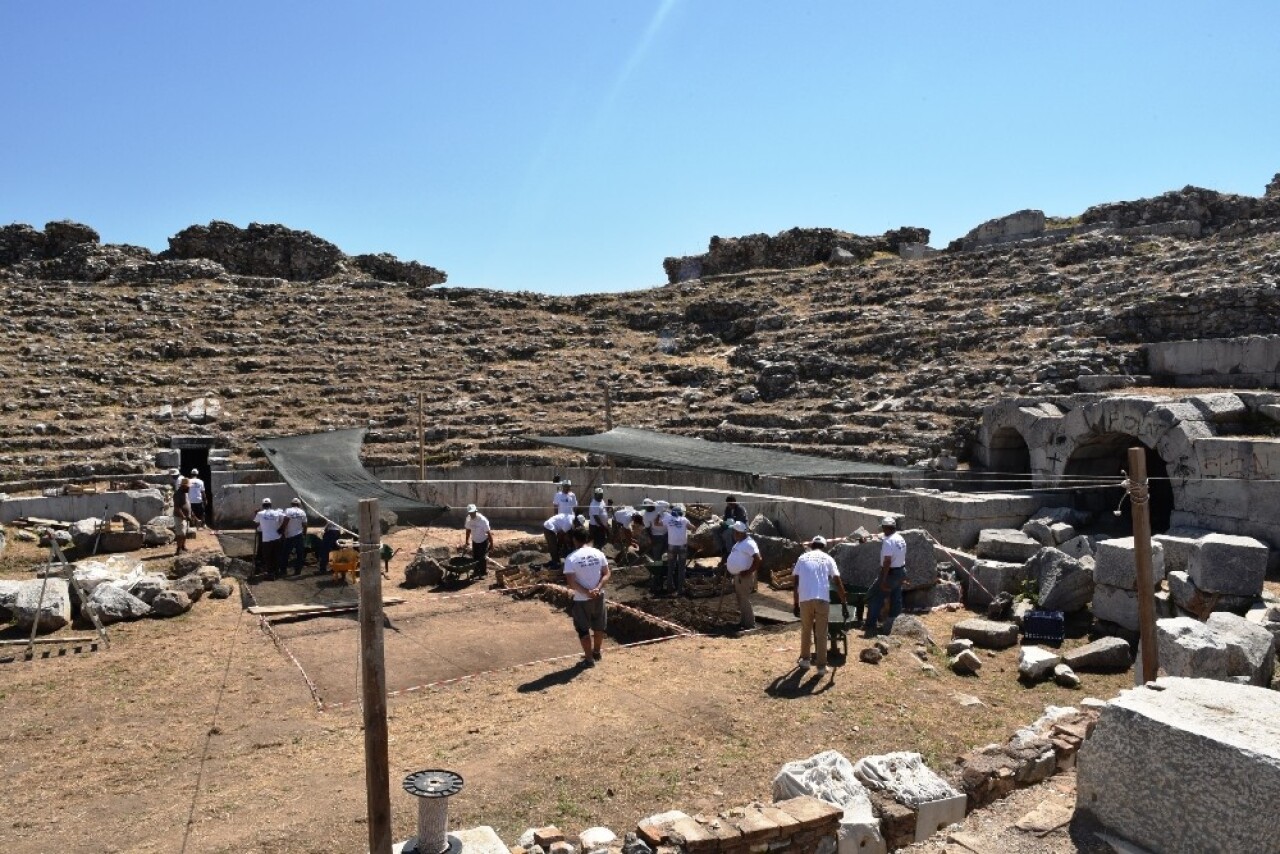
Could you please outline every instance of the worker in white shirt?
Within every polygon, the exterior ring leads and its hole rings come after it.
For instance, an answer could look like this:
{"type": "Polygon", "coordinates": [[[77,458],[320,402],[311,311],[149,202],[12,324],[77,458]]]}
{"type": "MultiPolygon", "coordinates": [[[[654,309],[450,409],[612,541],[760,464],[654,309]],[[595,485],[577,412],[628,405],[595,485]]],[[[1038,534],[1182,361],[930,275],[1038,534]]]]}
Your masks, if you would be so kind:
{"type": "Polygon", "coordinates": [[[478,511],[477,505],[470,503],[467,507],[467,517],[464,523],[464,539],[461,549],[465,550],[470,543],[473,560],[479,564],[479,573],[483,575],[487,574],[487,557],[492,544],[491,530],[489,520],[478,511]]]}
{"type": "Polygon", "coordinates": [[[193,467],[190,471],[188,497],[193,521],[197,529],[205,525],[205,485],[199,474],[199,470],[193,467]]]}
{"type": "Polygon", "coordinates": [[[300,499],[295,497],[291,502],[291,506],[282,512],[286,523],[282,551],[279,564],[279,574],[284,577],[291,555],[293,559],[293,575],[301,575],[306,553],[306,538],[307,516],[300,499]]]}
{"type": "Polygon", "coordinates": [[[667,575],[676,595],[682,595],[684,590],[688,556],[688,520],[685,516],[685,507],[678,503],[673,505],[665,520],[665,525],[667,536],[667,575]]]}
{"type": "Polygon", "coordinates": [[[730,576],[740,615],[739,628],[744,631],[755,629],[756,625],[750,596],[754,589],[759,569],[762,564],[762,557],[758,545],[748,532],[747,524],[742,521],[735,521],[730,528],[735,543],[726,557],[726,569],[730,576]]]}
{"type": "Polygon", "coordinates": [[[600,550],[608,540],[611,520],[605,506],[604,492],[603,488],[596,488],[589,506],[588,515],[589,531],[593,547],[600,550]]]}
{"type": "Polygon", "coordinates": [[[655,512],[648,524],[650,535],[652,539],[651,550],[651,559],[656,561],[665,559],[667,548],[667,534],[666,521],[669,516],[669,503],[663,500],[658,500],[655,505],[655,512]]]}
{"type": "Polygon", "coordinates": [[[264,498],[260,509],[255,515],[253,520],[257,528],[256,568],[260,572],[273,575],[278,573],[285,521],[283,512],[273,508],[271,499],[264,498]]]}
{"type": "Polygon", "coordinates": [[[632,521],[639,515],[633,507],[628,505],[614,511],[612,520],[613,538],[621,552],[627,550],[634,542],[634,537],[632,531],[632,521]]]}
{"type": "Polygon", "coordinates": [[[566,479],[561,481],[559,485],[560,489],[553,496],[553,506],[556,514],[568,514],[572,516],[576,513],[577,503],[577,498],[575,493],[571,490],[572,482],[566,479]]]}
{"type": "Polygon", "coordinates": [[[887,635],[891,633],[893,625],[903,606],[903,587],[906,575],[907,544],[902,535],[897,532],[897,517],[887,516],[882,519],[881,569],[879,577],[869,596],[864,636],[873,638],[878,633],[887,635]],[[889,599],[889,613],[884,625],[880,626],[880,613],[886,599],[889,599]]]}
{"type": "Polygon", "coordinates": [[[546,540],[550,557],[550,566],[558,569],[567,550],[569,533],[574,526],[575,517],[569,513],[558,513],[548,518],[544,523],[544,536],[546,540]]]}

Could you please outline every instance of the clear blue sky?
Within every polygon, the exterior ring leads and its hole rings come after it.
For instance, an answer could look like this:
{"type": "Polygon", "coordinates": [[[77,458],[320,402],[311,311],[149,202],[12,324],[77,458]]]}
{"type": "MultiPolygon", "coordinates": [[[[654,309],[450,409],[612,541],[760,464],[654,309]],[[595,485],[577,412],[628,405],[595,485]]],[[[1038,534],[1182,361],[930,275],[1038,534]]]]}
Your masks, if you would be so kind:
{"type": "Polygon", "coordinates": [[[629,289],[661,282],[663,256],[704,252],[708,238],[822,225],[868,234],[903,225],[929,226],[937,246],[994,216],[1030,206],[1069,215],[1097,202],[1155,194],[1189,184],[1257,195],[1280,166],[1280,2],[1095,2],[781,2],[774,0],[548,0],[544,2],[179,2],[9,2],[0,3],[0,104],[0,224],[72,218],[97,227],[105,240],[164,248],[167,237],[193,222],[278,222],[315,232],[350,253],[384,251],[444,268],[453,284],[560,292],[629,289]]]}

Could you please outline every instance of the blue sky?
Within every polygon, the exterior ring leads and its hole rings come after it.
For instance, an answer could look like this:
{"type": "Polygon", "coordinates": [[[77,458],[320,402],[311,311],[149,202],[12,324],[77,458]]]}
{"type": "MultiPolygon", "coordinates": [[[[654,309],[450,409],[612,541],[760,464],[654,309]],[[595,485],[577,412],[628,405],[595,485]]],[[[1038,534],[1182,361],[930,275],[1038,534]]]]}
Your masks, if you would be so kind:
{"type": "Polygon", "coordinates": [[[1280,4],[1273,2],[880,3],[729,0],[574,0],[538,2],[19,2],[0,2],[0,104],[0,224],[72,218],[97,227],[105,240],[164,248],[166,238],[188,225],[213,220],[276,222],[315,232],[350,253],[384,251],[446,269],[451,284],[568,293],[635,288],[662,282],[662,257],[705,251],[708,238],[822,225],[868,234],[903,225],[931,227],[938,246],[991,217],[1028,207],[1070,215],[1093,203],[1154,194],[1188,184],[1257,195],[1280,166],[1280,4]]]}

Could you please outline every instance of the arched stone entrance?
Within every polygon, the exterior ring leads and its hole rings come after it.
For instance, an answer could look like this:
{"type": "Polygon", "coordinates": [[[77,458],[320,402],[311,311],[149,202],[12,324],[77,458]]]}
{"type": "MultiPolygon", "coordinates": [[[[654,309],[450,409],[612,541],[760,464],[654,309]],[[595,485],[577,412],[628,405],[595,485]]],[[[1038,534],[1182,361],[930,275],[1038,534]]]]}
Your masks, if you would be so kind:
{"type": "Polygon", "coordinates": [[[990,471],[1006,473],[1031,474],[1031,463],[1030,450],[1027,442],[1018,430],[1010,426],[1004,426],[994,431],[990,436],[987,453],[987,467],[990,471]]]}
{"type": "MultiPolygon", "coordinates": [[[[1145,452],[1148,481],[1150,486],[1150,515],[1152,531],[1158,533],[1168,530],[1174,506],[1174,494],[1166,463],[1156,451],[1142,444],[1136,437],[1119,432],[1090,435],[1078,443],[1067,459],[1063,471],[1076,508],[1094,512],[1102,523],[1106,523],[1120,504],[1124,491],[1119,485],[1128,466],[1128,448],[1141,446],[1145,452]],[[1071,479],[1071,478],[1115,478],[1116,487],[1107,487],[1100,481],[1096,485],[1071,479]]],[[[1114,526],[1122,530],[1132,529],[1132,504],[1125,501],[1114,526]]]]}

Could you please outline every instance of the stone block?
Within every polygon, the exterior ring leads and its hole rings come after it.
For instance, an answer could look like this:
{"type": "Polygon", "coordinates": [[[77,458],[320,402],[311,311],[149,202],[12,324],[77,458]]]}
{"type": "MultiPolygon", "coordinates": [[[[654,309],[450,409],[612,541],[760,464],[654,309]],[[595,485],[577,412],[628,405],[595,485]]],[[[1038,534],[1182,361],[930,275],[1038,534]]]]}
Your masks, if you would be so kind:
{"type": "Polygon", "coordinates": [[[1062,662],[1061,656],[1037,646],[1023,646],[1019,652],[1018,668],[1020,677],[1025,680],[1033,682],[1038,681],[1050,675],[1054,667],[1062,662]]]}
{"type": "Polygon", "coordinates": [[[1086,671],[1110,672],[1127,670],[1131,666],[1132,660],[1131,648],[1126,640],[1116,637],[1104,637],[1088,644],[1066,652],[1063,656],[1063,661],[1075,670],[1086,671]]]}
{"type": "Polygon", "coordinates": [[[88,620],[90,611],[96,611],[98,617],[104,625],[139,619],[148,615],[151,610],[150,606],[124,589],[109,583],[104,583],[95,588],[81,608],[83,614],[88,620]]]}
{"type": "Polygon", "coordinates": [[[971,640],[978,647],[993,649],[1002,649],[1015,645],[1019,636],[1019,629],[1017,625],[976,618],[959,621],[952,628],[952,638],[971,640]]]}
{"type": "Polygon", "coordinates": [[[1200,591],[1244,596],[1256,596],[1261,593],[1269,556],[1268,545],[1250,537],[1214,533],[1201,538],[1198,548],[1192,553],[1187,570],[1188,576],[1200,591]]]}
{"type": "Polygon", "coordinates": [[[1139,627],[1137,597],[1135,591],[1096,583],[1091,608],[1096,619],[1110,622],[1130,631],[1137,631],[1139,627]]]}
{"type": "Polygon", "coordinates": [[[1224,594],[1207,593],[1198,589],[1185,572],[1170,572],[1167,577],[1170,597],[1175,605],[1187,612],[1205,617],[1212,611],[1225,611],[1242,614],[1250,608],[1257,597],[1251,596],[1235,596],[1224,594]]]}
{"type": "Polygon", "coordinates": [[[452,831],[449,835],[457,839],[461,847],[460,854],[510,854],[510,851],[491,826],[480,826],[463,830],[452,831]]]}
{"type": "Polygon", "coordinates": [[[71,624],[71,603],[68,584],[65,579],[51,577],[46,579],[32,579],[17,582],[4,597],[9,601],[2,607],[10,613],[10,618],[20,631],[29,632],[34,625],[39,633],[52,632],[71,624]]]}
{"type": "Polygon", "coordinates": [[[1000,593],[1017,593],[1025,576],[1023,564],[983,559],[979,559],[974,562],[968,581],[965,603],[968,607],[976,609],[986,608],[1000,593]]]}
{"type": "Polygon", "coordinates": [[[895,752],[882,755],[865,757],[854,765],[854,774],[861,783],[870,790],[885,794],[897,802],[916,810],[922,803],[953,797],[959,793],[925,764],[920,754],[911,752],[895,752]]]}
{"type": "Polygon", "coordinates": [[[1129,690],[1103,707],[1093,733],[1078,754],[1077,806],[1117,836],[1153,852],[1259,852],[1276,850],[1274,806],[1280,799],[1280,694],[1255,687],[1180,678],[1161,678],[1151,686],[1129,690]],[[1227,790],[1206,781],[1231,781],[1227,790]]]}
{"type": "MultiPolygon", "coordinates": [[[[878,580],[880,569],[880,542],[873,541],[862,544],[843,543],[833,547],[829,553],[837,562],[843,583],[847,586],[869,588],[878,580]]],[[[930,587],[937,583],[937,560],[932,543],[921,530],[908,530],[901,532],[907,546],[906,578],[904,589],[921,589],[930,587]]]]}
{"type": "Polygon", "coordinates": [[[978,557],[1007,562],[1023,563],[1038,551],[1042,544],[1016,529],[985,529],[980,533],[975,553],[978,557]]]}
{"type": "Polygon", "coordinates": [[[1094,572],[1080,561],[1055,548],[1047,547],[1037,552],[1024,566],[1024,576],[1035,583],[1040,609],[1071,613],[1081,610],[1087,606],[1093,596],[1094,584],[1094,572]]]}
{"type": "Polygon", "coordinates": [[[1078,535],[1072,539],[1061,544],[1058,548],[1066,554],[1072,557],[1079,559],[1087,557],[1092,559],[1095,552],[1095,547],[1092,539],[1086,535],[1078,535]]]}
{"type": "Polygon", "coordinates": [[[915,842],[923,842],[936,833],[944,830],[953,824],[963,823],[966,813],[967,795],[960,793],[952,796],[922,803],[918,806],[915,842]]]}
{"type": "Polygon", "coordinates": [[[1214,423],[1228,423],[1237,422],[1244,419],[1248,413],[1247,407],[1240,397],[1233,393],[1224,392],[1208,394],[1196,395],[1189,397],[1189,402],[1199,409],[1205,420],[1214,423]]]}
{"type": "MultiPolygon", "coordinates": [[[[1098,584],[1132,591],[1136,589],[1136,557],[1133,536],[1099,541],[1095,555],[1094,581],[1098,584]]],[[[1153,589],[1157,589],[1164,576],[1164,558],[1163,547],[1158,542],[1152,541],[1152,577],[1153,589]]]]}
{"type": "Polygon", "coordinates": [[[1164,562],[1166,575],[1175,571],[1186,572],[1192,555],[1198,547],[1200,538],[1211,532],[1205,529],[1172,529],[1164,534],[1159,534],[1152,537],[1153,542],[1160,543],[1164,551],[1164,562]]]}
{"type": "Polygon", "coordinates": [[[1233,614],[1214,613],[1205,624],[1187,616],[1158,620],[1156,626],[1159,666],[1167,675],[1231,682],[1242,676],[1248,683],[1265,687],[1270,684],[1274,666],[1275,639],[1266,629],[1233,614]]]}

